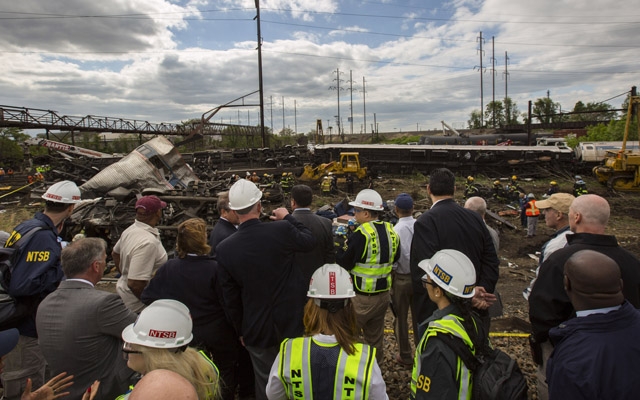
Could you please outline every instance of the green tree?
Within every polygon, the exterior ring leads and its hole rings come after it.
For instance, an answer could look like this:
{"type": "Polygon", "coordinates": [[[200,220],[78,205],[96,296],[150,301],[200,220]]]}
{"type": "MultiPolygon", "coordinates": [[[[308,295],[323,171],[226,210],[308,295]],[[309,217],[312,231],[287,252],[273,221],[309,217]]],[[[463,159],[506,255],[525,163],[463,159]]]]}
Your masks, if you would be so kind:
{"type": "Polygon", "coordinates": [[[29,135],[24,133],[21,129],[13,127],[0,129],[0,154],[2,154],[2,158],[0,161],[0,166],[16,168],[24,162],[24,150],[21,144],[23,141],[30,137],[29,135]]]}
{"type": "Polygon", "coordinates": [[[560,116],[555,115],[558,111],[561,104],[553,102],[549,97],[544,97],[542,98],[538,98],[533,105],[532,115],[541,123],[559,122],[560,116]]]}
{"type": "Polygon", "coordinates": [[[488,127],[497,128],[505,124],[505,119],[503,103],[499,101],[491,102],[487,103],[486,109],[484,115],[484,119],[488,127]]]}
{"type": "Polygon", "coordinates": [[[574,107],[573,112],[580,113],[570,115],[569,120],[572,121],[607,121],[616,117],[617,112],[612,110],[613,107],[609,104],[605,103],[600,103],[590,102],[585,105],[582,101],[578,101],[574,107]]]}
{"type": "Polygon", "coordinates": [[[519,112],[517,105],[510,97],[506,97],[503,102],[504,106],[504,110],[505,122],[508,125],[519,124],[518,118],[519,112]]]}
{"type": "Polygon", "coordinates": [[[473,110],[470,115],[470,119],[468,121],[468,125],[469,129],[478,129],[483,127],[482,124],[482,111],[480,110],[473,110]]]}

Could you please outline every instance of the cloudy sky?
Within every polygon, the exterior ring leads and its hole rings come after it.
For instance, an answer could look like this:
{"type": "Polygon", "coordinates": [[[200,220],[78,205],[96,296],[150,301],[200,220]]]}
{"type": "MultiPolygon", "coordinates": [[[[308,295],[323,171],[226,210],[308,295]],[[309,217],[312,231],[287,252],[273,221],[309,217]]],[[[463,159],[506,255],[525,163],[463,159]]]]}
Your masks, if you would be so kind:
{"type": "MultiPolygon", "coordinates": [[[[439,128],[441,119],[458,128],[464,128],[471,112],[481,106],[481,71],[485,105],[493,99],[492,59],[495,54],[495,99],[505,97],[505,52],[508,57],[507,91],[521,112],[526,110],[528,101],[549,95],[567,111],[578,101],[593,102],[607,101],[618,109],[625,97],[616,97],[640,82],[639,58],[640,10],[633,1],[593,0],[451,0],[260,0],[265,110],[265,125],[280,131],[283,126],[305,133],[315,128],[317,118],[335,127],[339,108],[342,124],[348,134],[351,130],[349,119],[353,103],[353,133],[362,132],[365,118],[369,133],[375,116],[380,131],[410,131],[439,128]],[[481,70],[480,31],[484,40],[481,70]]],[[[0,2],[0,50],[3,56],[0,77],[0,104],[53,110],[70,116],[93,115],[161,122],[177,122],[199,117],[210,109],[258,90],[257,30],[255,0],[22,0],[0,2]]],[[[247,106],[219,111],[213,121],[256,125],[259,120],[259,107],[247,106]]],[[[255,94],[244,102],[249,105],[259,103],[255,94]]]]}

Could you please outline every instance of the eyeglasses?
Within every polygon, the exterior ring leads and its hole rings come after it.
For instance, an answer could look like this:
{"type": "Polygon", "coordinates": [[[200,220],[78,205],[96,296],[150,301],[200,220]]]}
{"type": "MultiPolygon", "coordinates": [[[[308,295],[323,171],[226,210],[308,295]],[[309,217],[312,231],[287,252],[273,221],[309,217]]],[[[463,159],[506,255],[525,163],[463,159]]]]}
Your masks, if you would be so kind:
{"type": "Polygon", "coordinates": [[[438,287],[434,282],[430,281],[425,278],[422,278],[421,280],[423,284],[423,286],[429,285],[433,287],[438,287]]]}
{"type": "Polygon", "coordinates": [[[128,346],[130,346],[131,345],[129,343],[125,343],[122,349],[124,361],[129,359],[129,354],[142,354],[142,352],[140,351],[134,350],[128,346]]]}

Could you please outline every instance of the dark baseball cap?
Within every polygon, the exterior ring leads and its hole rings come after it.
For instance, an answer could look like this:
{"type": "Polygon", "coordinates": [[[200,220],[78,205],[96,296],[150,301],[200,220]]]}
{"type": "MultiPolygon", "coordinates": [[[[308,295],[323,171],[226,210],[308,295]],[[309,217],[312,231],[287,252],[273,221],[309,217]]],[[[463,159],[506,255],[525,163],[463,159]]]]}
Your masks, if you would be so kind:
{"type": "Polygon", "coordinates": [[[167,206],[166,202],[160,200],[157,196],[153,195],[143,196],[136,202],[135,207],[136,211],[140,208],[144,209],[145,213],[149,214],[154,213],[161,209],[163,209],[167,206]]]}
{"type": "Polygon", "coordinates": [[[405,193],[400,193],[395,200],[394,205],[398,208],[399,208],[403,210],[410,210],[412,209],[414,204],[412,198],[409,194],[405,193]]]}
{"type": "Polygon", "coordinates": [[[4,331],[0,331],[0,357],[4,356],[14,349],[18,342],[19,338],[19,333],[17,329],[13,328],[4,331]]]}

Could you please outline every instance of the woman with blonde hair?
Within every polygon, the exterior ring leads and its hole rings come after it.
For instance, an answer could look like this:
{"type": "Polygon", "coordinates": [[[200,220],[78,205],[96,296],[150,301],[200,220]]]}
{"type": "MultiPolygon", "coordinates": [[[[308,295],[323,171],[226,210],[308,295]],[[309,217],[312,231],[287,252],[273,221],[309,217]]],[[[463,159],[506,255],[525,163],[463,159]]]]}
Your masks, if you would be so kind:
{"type": "MultiPolygon", "coordinates": [[[[219,267],[215,260],[209,255],[210,247],[207,242],[207,226],[204,220],[197,218],[191,218],[178,225],[176,249],[178,257],[170,260],[160,268],[142,293],[141,300],[147,305],[159,299],[174,299],[186,305],[190,311],[193,322],[193,345],[205,351],[212,359],[220,371],[222,398],[226,400],[234,399],[237,385],[240,384],[240,395],[251,395],[254,387],[252,367],[247,371],[239,370],[238,365],[242,352],[242,346],[234,329],[227,319],[220,300],[219,267]]],[[[246,364],[250,365],[246,354],[246,364]]]]}
{"type": "MultiPolygon", "coordinates": [[[[188,308],[183,304],[174,300],[158,300],[143,310],[135,323],[128,326],[122,331],[122,338],[124,342],[123,351],[127,359],[127,366],[143,375],[153,370],[166,369],[177,373],[189,381],[194,387],[200,400],[212,400],[220,398],[219,378],[216,366],[204,353],[187,345],[193,340],[192,329],[192,323],[188,308]]],[[[118,397],[120,399],[127,399],[129,394],[118,397]]]]}
{"type": "Polygon", "coordinates": [[[335,264],[326,264],[314,272],[310,283],[304,316],[305,336],[300,338],[287,339],[281,344],[279,354],[273,364],[266,389],[268,400],[303,398],[307,400],[318,399],[388,399],[385,383],[375,357],[376,349],[368,345],[357,342],[357,334],[355,314],[351,300],[355,295],[350,275],[346,270],[335,264]]]}

